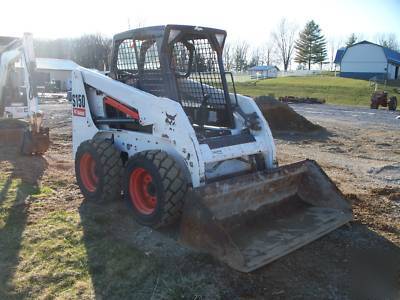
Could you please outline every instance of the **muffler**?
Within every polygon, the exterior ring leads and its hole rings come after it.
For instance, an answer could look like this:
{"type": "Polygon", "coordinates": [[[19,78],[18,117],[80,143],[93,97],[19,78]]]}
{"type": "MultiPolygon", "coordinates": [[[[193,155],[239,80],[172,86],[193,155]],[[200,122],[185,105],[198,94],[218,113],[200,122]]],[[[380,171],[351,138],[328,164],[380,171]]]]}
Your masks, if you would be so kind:
{"type": "Polygon", "coordinates": [[[192,190],[188,196],[184,208],[181,225],[181,242],[192,248],[209,253],[235,269],[244,272],[249,272],[261,267],[313,241],[352,220],[351,205],[315,161],[307,160],[270,170],[252,173],[209,184],[192,190]]]}

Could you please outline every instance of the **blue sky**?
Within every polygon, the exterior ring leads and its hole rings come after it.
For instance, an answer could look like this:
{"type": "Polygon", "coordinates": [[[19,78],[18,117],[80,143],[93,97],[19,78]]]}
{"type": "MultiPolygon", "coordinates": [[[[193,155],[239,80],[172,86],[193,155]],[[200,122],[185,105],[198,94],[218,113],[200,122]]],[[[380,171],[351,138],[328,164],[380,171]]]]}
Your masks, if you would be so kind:
{"type": "Polygon", "coordinates": [[[228,1],[208,0],[196,1],[170,0],[166,1],[108,0],[87,1],[81,0],[54,1],[49,0],[23,1],[13,1],[7,0],[2,2],[2,16],[0,20],[0,35],[20,35],[26,31],[31,32],[37,37],[53,38],[60,37],[74,37],[85,33],[98,32],[111,36],[115,33],[128,29],[128,23],[132,28],[138,25],[145,26],[173,23],[190,24],[216,27],[228,30],[229,41],[246,40],[254,46],[262,45],[268,38],[270,32],[283,16],[296,24],[299,28],[303,27],[306,21],[313,19],[319,24],[328,39],[344,40],[353,32],[360,34],[366,39],[373,40],[377,33],[395,33],[400,41],[400,0],[355,0],[351,1],[339,0],[324,1],[310,0],[297,1],[281,0],[228,1]]]}

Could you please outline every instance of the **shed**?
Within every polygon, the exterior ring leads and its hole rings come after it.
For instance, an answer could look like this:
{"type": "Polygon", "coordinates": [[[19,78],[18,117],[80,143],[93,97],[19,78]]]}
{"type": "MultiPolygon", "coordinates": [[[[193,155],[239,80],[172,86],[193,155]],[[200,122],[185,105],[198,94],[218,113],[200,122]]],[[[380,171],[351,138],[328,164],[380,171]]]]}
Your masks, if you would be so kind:
{"type": "Polygon", "coordinates": [[[59,87],[61,91],[66,91],[71,88],[71,77],[72,71],[79,66],[76,63],[70,60],[65,59],[45,58],[37,58],[36,61],[37,67],[37,71],[42,74],[41,77],[46,78],[50,81],[47,82],[55,82],[58,87],[59,87]]]}
{"type": "Polygon", "coordinates": [[[385,47],[366,41],[362,41],[346,48],[341,48],[336,51],[335,64],[340,65],[340,76],[349,78],[368,79],[375,77],[379,79],[399,79],[400,53],[385,47]]]}
{"type": "Polygon", "coordinates": [[[276,78],[279,70],[276,66],[268,65],[264,66],[256,66],[249,68],[251,79],[261,79],[272,78],[276,78]]]}
{"type": "MultiPolygon", "coordinates": [[[[72,70],[78,67],[78,64],[70,60],[66,59],[44,58],[36,58],[37,80],[37,85],[47,86],[51,83],[56,86],[59,91],[68,91],[71,87],[71,78],[72,70]]],[[[21,68],[19,64],[17,64],[17,68],[21,68]]]]}

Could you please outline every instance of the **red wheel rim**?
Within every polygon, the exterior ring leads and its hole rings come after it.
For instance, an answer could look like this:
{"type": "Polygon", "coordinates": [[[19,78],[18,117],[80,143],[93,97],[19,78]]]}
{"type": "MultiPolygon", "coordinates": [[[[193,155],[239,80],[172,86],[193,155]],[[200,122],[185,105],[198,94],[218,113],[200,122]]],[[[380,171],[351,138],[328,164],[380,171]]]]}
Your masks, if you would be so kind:
{"type": "Polygon", "coordinates": [[[148,215],[154,212],[157,204],[156,189],[153,183],[153,179],[149,172],[142,168],[135,168],[131,174],[129,180],[129,189],[130,199],[135,207],[140,213],[148,215]]]}
{"type": "Polygon", "coordinates": [[[80,162],[80,174],[83,184],[88,191],[93,192],[96,190],[97,185],[98,181],[98,177],[96,173],[96,163],[91,154],[87,153],[86,153],[82,155],[80,162]]]}

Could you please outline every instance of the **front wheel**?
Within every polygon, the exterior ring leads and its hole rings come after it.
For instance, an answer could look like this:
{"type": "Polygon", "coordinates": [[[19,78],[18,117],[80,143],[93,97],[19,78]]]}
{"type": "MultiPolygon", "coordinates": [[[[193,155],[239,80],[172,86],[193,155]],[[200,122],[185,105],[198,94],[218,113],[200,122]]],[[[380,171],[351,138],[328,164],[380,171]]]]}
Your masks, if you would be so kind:
{"type": "Polygon", "coordinates": [[[116,148],[112,142],[108,140],[99,140],[95,139],[83,142],[77,149],[75,160],[75,166],[76,178],[81,191],[84,196],[87,200],[99,202],[117,199],[121,197],[121,184],[122,162],[120,155],[120,151],[116,148]]]}
{"type": "Polygon", "coordinates": [[[165,152],[156,150],[157,151],[145,151],[136,155],[127,162],[123,183],[124,198],[132,209],[135,220],[141,224],[155,228],[171,224],[181,216],[185,196],[188,186],[183,172],[175,160],[165,152]]]}

